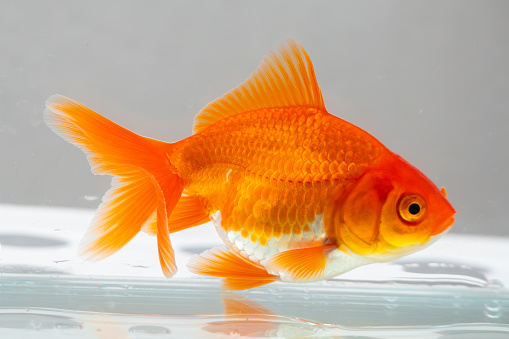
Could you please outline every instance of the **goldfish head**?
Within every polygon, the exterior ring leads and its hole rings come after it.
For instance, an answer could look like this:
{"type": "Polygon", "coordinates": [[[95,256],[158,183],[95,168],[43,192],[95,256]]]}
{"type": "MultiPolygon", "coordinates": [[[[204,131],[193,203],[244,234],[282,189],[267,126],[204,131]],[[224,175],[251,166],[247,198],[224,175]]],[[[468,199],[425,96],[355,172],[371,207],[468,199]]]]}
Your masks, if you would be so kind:
{"type": "Polygon", "coordinates": [[[419,250],[450,228],[454,221],[455,210],[447,200],[445,189],[440,190],[423,174],[413,166],[397,155],[390,155],[389,159],[365,171],[355,182],[348,185],[343,192],[331,198],[326,210],[324,221],[328,236],[342,249],[364,256],[377,258],[378,261],[390,260],[419,250]]]}

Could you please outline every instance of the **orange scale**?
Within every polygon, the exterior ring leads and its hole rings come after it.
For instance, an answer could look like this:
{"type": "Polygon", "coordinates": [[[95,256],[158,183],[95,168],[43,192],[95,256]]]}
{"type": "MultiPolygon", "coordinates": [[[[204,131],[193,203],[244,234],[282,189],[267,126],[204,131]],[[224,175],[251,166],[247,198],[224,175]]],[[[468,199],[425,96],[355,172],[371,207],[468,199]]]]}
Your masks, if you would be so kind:
{"type": "Polygon", "coordinates": [[[258,219],[262,215],[262,211],[264,202],[262,200],[258,200],[253,206],[253,216],[258,219]]]}
{"type": "Polygon", "coordinates": [[[348,172],[348,166],[346,162],[344,161],[339,165],[339,169],[338,169],[340,174],[343,175],[348,172]]]}
{"type": "Polygon", "coordinates": [[[343,162],[345,158],[345,154],[343,150],[339,150],[337,154],[336,159],[339,163],[343,162]]]}
{"type": "Polygon", "coordinates": [[[245,192],[248,196],[252,196],[253,194],[253,193],[258,186],[258,182],[257,184],[255,181],[253,181],[245,188],[245,192]]]}
{"type": "MultiPolygon", "coordinates": [[[[318,162],[318,160],[320,152],[319,152],[315,150],[316,151],[311,152],[309,157],[312,162],[318,162]]],[[[315,149],[319,147],[319,145],[313,145],[315,149]]]]}
{"type": "Polygon", "coordinates": [[[332,173],[331,180],[334,183],[332,184],[337,184],[341,182],[342,178],[342,174],[339,172],[337,172],[333,174],[332,173]]]}
{"type": "Polygon", "coordinates": [[[233,231],[235,232],[239,232],[242,224],[237,220],[231,220],[234,221],[230,224],[223,225],[223,229],[225,229],[229,228],[233,231]]]}
{"type": "Polygon", "coordinates": [[[259,244],[263,246],[266,246],[267,244],[267,238],[266,238],[262,236],[258,238],[259,244]]]}
{"type": "Polygon", "coordinates": [[[268,201],[268,200],[270,193],[272,190],[269,184],[265,186],[259,186],[261,187],[260,191],[260,195],[259,199],[263,201],[268,201]]]}
{"type": "Polygon", "coordinates": [[[273,222],[279,222],[278,216],[279,214],[279,207],[276,205],[270,209],[269,216],[269,220],[273,222]]]}
{"type": "Polygon", "coordinates": [[[265,231],[265,228],[264,223],[259,220],[257,220],[257,221],[254,228],[254,233],[259,236],[263,235],[265,231]]]}
{"type": "Polygon", "coordinates": [[[311,173],[312,163],[310,161],[306,161],[306,163],[305,161],[302,167],[302,170],[301,170],[304,175],[306,175],[310,173],[311,173]]]}
{"type": "Polygon", "coordinates": [[[278,181],[279,177],[281,174],[281,172],[277,171],[275,171],[271,176],[269,181],[271,186],[273,186],[273,187],[278,185],[278,181]]]}
{"type": "Polygon", "coordinates": [[[297,206],[295,205],[293,205],[289,208],[287,218],[288,222],[292,224],[295,223],[295,222],[297,218],[297,206]]]}
{"type": "Polygon", "coordinates": [[[244,229],[248,231],[251,232],[254,230],[257,223],[257,221],[256,217],[252,214],[248,216],[244,224],[243,230],[244,229]]]}
{"type": "Polygon", "coordinates": [[[348,164],[349,163],[353,162],[354,158],[354,155],[352,151],[349,151],[345,156],[345,160],[348,164]]]}
{"type": "Polygon", "coordinates": [[[297,223],[301,225],[306,224],[306,208],[301,207],[301,208],[298,209],[297,214],[297,223]]]}
{"type": "Polygon", "coordinates": [[[252,200],[246,200],[243,206],[246,213],[248,215],[252,214],[253,209],[255,202],[252,200]]]}
{"type": "Polygon", "coordinates": [[[296,188],[291,188],[293,189],[288,189],[284,194],[285,199],[284,204],[286,204],[288,206],[295,204],[297,199],[298,191],[296,188]]]}
{"type": "Polygon", "coordinates": [[[283,228],[282,225],[278,224],[275,224],[273,227],[272,233],[274,237],[279,238],[280,238],[283,232],[283,228]]]}
{"type": "Polygon", "coordinates": [[[266,185],[264,186],[270,185],[271,181],[270,179],[274,172],[271,168],[264,173],[264,174],[262,178],[262,185],[266,185]]]}
{"type": "Polygon", "coordinates": [[[321,174],[325,174],[328,173],[330,164],[329,163],[327,160],[325,160],[319,163],[319,171],[321,174]]]}
{"type": "Polygon", "coordinates": [[[264,233],[267,238],[271,238],[273,235],[273,230],[274,228],[272,224],[268,223],[266,223],[264,227],[264,233]]]}
{"type": "Polygon", "coordinates": [[[303,203],[305,206],[309,206],[313,204],[314,202],[314,198],[315,194],[314,190],[307,190],[305,193],[303,203]]]}
{"type": "Polygon", "coordinates": [[[281,157],[277,154],[272,157],[270,163],[266,166],[269,167],[272,169],[276,169],[278,164],[281,159],[281,157]]]}
{"type": "Polygon", "coordinates": [[[314,221],[316,217],[316,210],[318,210],[319,209],[314,206],[310,206],[306,209],[306,213],[305,217],[306,223],[310,223],[314,222],[314,221]]]}
{"type": "Polygon", "coordinates": [[[287,235],[291,234],[292,230],[292,226],[288,224],[284,224],[283,229],[283,234],[287,235]]]}
{"type": "Polygon", "coordinates": [[[329,184],[331,181],[332,174],[330,173],[326,173],[321,177],[320,181],[325,182],[323,183],[329,184]]]}
{"type": "Polygon", "coordinates": [[[265,167],[262,166],[257,170],[256,175],[256,179],[259,181],[261,181],[265,174],[267,170],[265,167]]]}
{"type": "Polygon", "coordinates": [[[240,234],[243,238],[247,238],[249,237],[249,233],[246,229],[242,229],[240,233],[240,234]]]}
{"type": "Polygon", "coordinates": [[[320,173],[318,174],[322,174],[321,169],[320,171],[321,167],[321,164],[318,162],[313,162],[310,170],[310,173],[315,174],[320,173]]]}
{"type": "Polygon", "coordinates": [[[279,223],[283,224],[287,221],[288,213],[288,209],[286,205],[282,205],[279,209],[278,218],[279,223]]]}
{"type": "Polygon", "coordinates": [[[312,178],[312,180],[310,180],[314,183],[312,184],[320,184],[322,180],[323,176],[321,173],[316,173],[312,178]]]}
{"type": "Polygon", "coordinates": [[[304,203],[305,196],[306,194],[306,190],[300,189],[295,196],[295,204],[298,206],[302,206],[304,203]]]}
{"type": "Polygon", "coordinates": [[[302,229],[303,227],[301,225],[297,224],[295,225],[294,225],[292,230],[293,235],[300,235],[302,233],[302,229]]]}
{"type": "Polygon", "coordinates": [[[348,167],[348,173],[353,176],[355,177],[357,173],[357,167],[355,163],[350,163],[350,165],[348,167]]]}
{"type": "Polygon", "coordinates": [[[293,163],[292,173],[291,171],[290,175],[295,174],[293,175],[300,173],[304,164],[303,160],[299,158],[294,162],[293,163]]]}
{"type": "Polygon", "coordinates": [[[329,166],[329,172],[333,174],[337,172],[339,167],[339,164],[337,160],[335,160],[331,162],[329,166]]]}
{"type": "Polygon", "coordinates": [[[287,177],[289,177],[285,174],[280,174],[277,180],[277,185],[278,189],[284,189],[287,185],[287,177]]]}
{"type": "Polygon", "coordinates": [[[287,162],[286,155],[282,154],[281,156],[280,154],[277,164],[277,166],[273,168],[276,169],[277,169],[278,172],[284,173],[285,169],[285,166],[287,162]]]}

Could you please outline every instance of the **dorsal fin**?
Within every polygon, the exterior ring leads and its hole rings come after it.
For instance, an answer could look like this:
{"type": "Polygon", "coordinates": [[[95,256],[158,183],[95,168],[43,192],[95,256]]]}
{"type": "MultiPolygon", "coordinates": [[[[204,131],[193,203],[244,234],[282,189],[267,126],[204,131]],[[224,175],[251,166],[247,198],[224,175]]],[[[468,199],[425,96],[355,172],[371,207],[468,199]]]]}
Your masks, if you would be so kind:
{"type": "Polygon", "coordinates": [[[299,44],[290,39],[287,43],[279,48],[278,53],[269,52],[255,72],[242,84],[228,93],[210,103],[197,114],[194,121],[194,134],[198,133],[218,121],[232,115],[264,108],[275,107],[286,107],[297,106],[321,109],[325,109],[321,92],[317,83],[312,63],[304,48],[299,44]]]}

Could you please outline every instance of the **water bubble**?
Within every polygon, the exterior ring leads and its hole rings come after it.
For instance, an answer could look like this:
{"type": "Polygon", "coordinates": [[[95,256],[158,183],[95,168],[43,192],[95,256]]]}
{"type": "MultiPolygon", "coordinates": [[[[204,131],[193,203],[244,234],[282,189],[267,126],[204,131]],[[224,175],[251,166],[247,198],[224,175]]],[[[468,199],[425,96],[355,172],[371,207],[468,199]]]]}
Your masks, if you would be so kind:
{"type": "Polygon", "coordinates": [[[120,284],[103,284],[98,286],[101,289],[107,291],[110,295],[119,296],[129,296],[130,294],[129,292],[130,288],[128,285],[120,284]]]}
{"type": "Polygon", "coordinates": [[[129,289],[129,286],[124,284],[103,284],[98,286],[100,287],[98,288],[105,290],[125,290],[129,289]]]}
{"type": "Polygon", "coordinates": [[[492,300],[485,303],[484,304],[484,313],[487,317],[491,319],[495,319],[499,318],[502,314],[502,308],[499,301],[497,300],[492,300]]]}
{"type": "Polygon", "coordinates": [[[99,199],[98,196],[86,195],[83,196],[84,200],[89,201],[95,201],[99,199]]]}

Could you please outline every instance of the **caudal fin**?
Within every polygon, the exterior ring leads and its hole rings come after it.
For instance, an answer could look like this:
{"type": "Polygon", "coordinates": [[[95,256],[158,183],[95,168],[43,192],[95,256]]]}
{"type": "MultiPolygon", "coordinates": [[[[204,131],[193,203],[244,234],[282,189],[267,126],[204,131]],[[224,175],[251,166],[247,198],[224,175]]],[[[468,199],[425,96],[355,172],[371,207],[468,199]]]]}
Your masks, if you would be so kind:
{"type": "Polygon", "coordinates": [[[100,260],[116,252],[130,241],[142,228],[154,211],[157,216],[157,238],[160,263],[165,276],[172,277],[177,270],[168,230],[168,218],[181,196],[183,189],[183,184],[175,169],[168,160],[168,154],[171,150],[171,144],[143,137],[132,132],[105,118],[76,101],[60,95],[53,95],[46,102],[44,117],[46,124],[61,137],[82,149],[86,153],[93,173],[113,175],[112,187],[105,195],[87,232],[80,245],[79,252],[81,256],[89,260],[100,260]]]}

